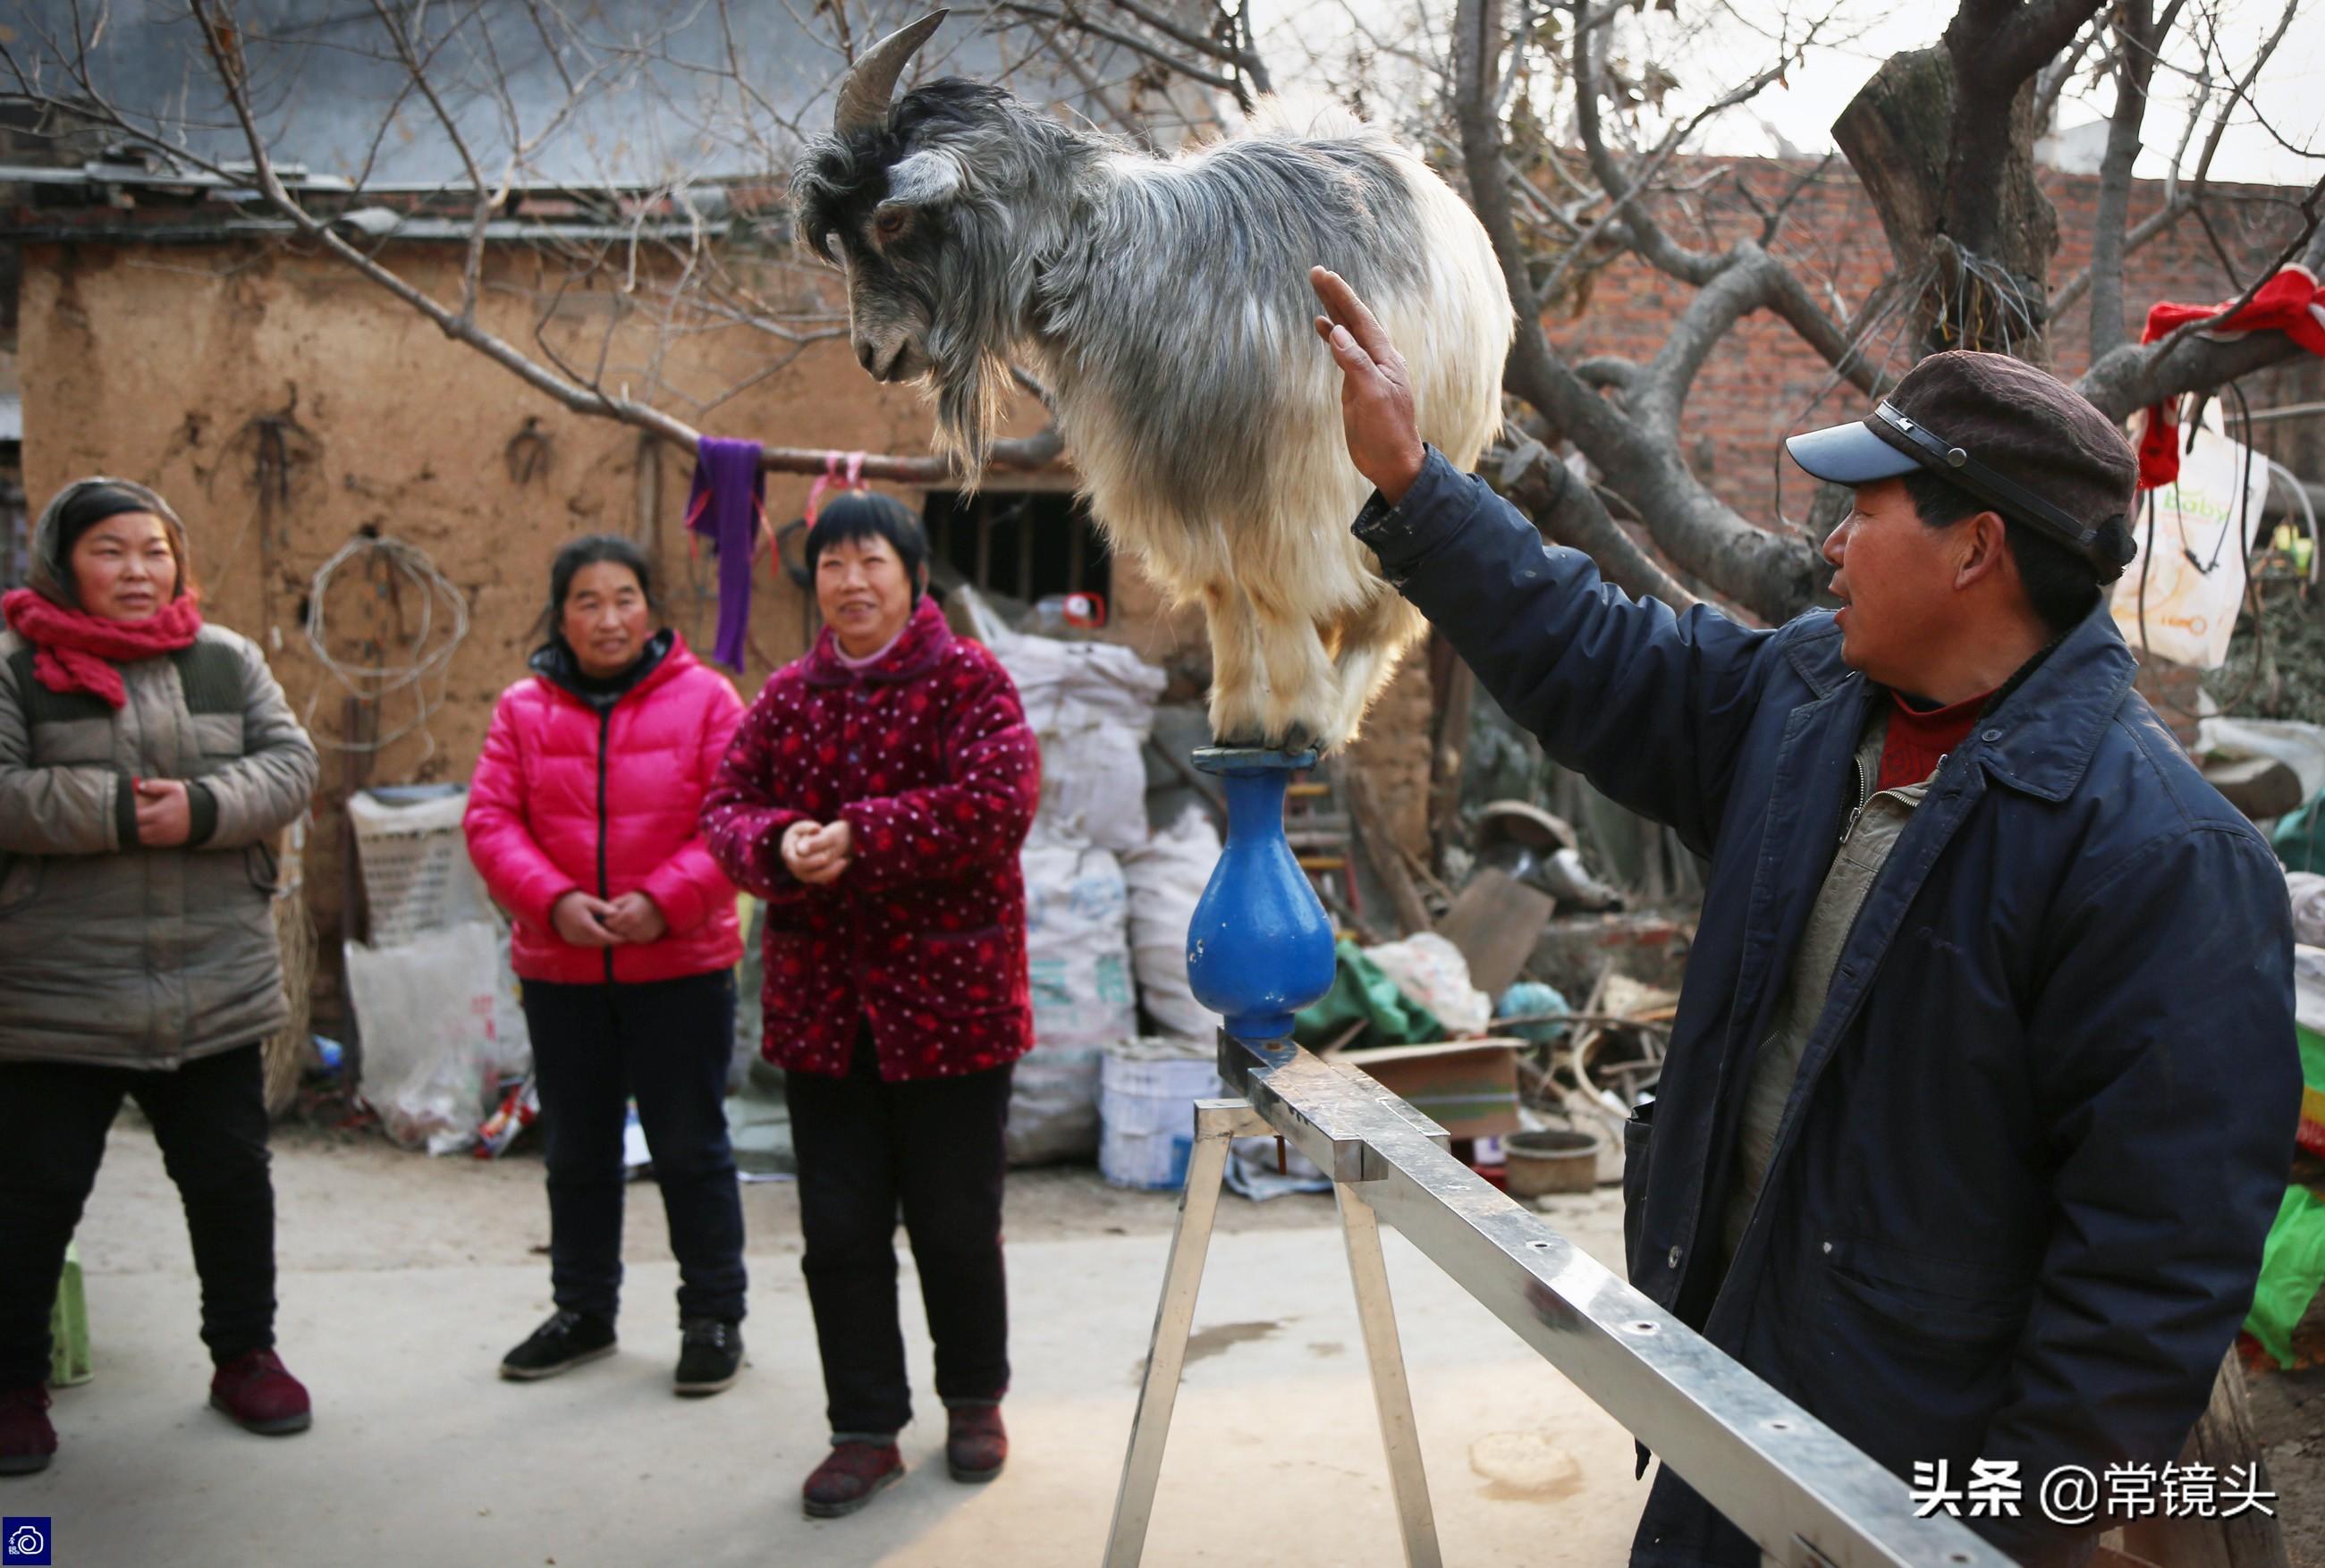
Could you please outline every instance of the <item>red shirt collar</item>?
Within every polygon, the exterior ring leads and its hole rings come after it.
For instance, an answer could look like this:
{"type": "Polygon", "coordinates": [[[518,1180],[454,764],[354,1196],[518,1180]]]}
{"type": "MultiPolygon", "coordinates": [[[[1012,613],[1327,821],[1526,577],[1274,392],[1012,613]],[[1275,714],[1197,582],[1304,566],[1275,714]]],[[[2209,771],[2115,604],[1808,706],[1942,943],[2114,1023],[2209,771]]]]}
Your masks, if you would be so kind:
{"type": "Polygon", "coordinates": [[[1992,692],[1984,693],[1934,710],[1912,707],[1902,694],[1892,690],[1893,707],[1884,743],[1876,791],[1920,783],[1930,776],[1942,758],[1964,742],[1992,692]]]}

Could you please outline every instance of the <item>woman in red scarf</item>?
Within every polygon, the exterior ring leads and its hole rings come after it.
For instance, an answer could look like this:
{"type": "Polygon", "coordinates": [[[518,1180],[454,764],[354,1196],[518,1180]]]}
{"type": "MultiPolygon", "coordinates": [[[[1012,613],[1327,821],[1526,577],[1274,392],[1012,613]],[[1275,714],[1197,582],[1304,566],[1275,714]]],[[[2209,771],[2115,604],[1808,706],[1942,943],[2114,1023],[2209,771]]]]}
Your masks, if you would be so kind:
{"type": "Polygon", "coordinates": [[[51,1310],[64,1257],[123,1097],[139,1102],[182,1196],[202,1289],[202,1333],[216,1366],[210,1403],[249,1431],[281,1435],[310,1425],[309,1395],[274,1354],[273,1213],[259,1044],[289,1017],[270,905],[278,881],[273,839],[304,811],[317,776],[317,755],[254,643],[203,622],[189,572],[184,526],[159,494],[126,481],[93,478],[66,487],[34,529],[32,585],[0,598],[0,1473],[44,1470],[57,1443],[47,1413],[51,1310]]]}

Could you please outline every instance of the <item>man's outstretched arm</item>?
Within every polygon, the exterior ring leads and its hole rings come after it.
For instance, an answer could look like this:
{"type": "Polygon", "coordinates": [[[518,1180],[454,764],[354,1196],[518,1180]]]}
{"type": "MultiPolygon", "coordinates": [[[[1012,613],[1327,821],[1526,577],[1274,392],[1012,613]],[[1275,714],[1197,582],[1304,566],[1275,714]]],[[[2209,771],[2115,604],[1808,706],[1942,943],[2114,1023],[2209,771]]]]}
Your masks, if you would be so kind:
{"type": "Polygon", "coordinates": [[[1540,737],[1555,761],[1583,772],[1601,791],[1635,811],[1672,826],[1697,853],[1709,853],[1736,751],[1756,706],[1769,637],[1700,605],[1680,615],[1655,601],[1635,601],[1602,579],[1587,555],[1546,545],[1532,523],[1478,479],[1462,474],[1421,441],[1404,363],[1368,310],[1338,275],[1317,268],[1311,280],[1325,310],[1315,325],[1341,369],[1344,430],[1352,462],[1380,493],[1357,521],[1357,535],[1379,556],[1385,573],[1448,640],[1507,714],[1540,737]]]}

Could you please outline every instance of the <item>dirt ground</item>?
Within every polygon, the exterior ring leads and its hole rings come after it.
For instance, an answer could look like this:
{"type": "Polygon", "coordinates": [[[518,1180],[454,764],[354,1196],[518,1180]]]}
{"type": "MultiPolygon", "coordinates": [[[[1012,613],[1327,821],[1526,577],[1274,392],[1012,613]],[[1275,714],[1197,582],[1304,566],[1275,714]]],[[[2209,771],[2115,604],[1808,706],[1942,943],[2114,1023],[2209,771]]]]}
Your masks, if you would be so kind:
{"type": "MultiPolygon", "coordinates": [[[[328,1130],[293,1122],[278,1128],[276,1171],[284,1218],[285,1268],[309,1277],[461,1270],[479,1280],[510,1273],[539,1279],[522,1293],[545,1295],[548,1223],[539,1159],[523,1146],[505,1160],[434,1159],[396,1149],[373,1133],[328,1130]]],[[[2289,1373],[2265,1365],[2247,1376],[2252,1410],[2283,1522],[2291,1568],[2325,1568],[2325,1306],[2317,1308],[2298,1337],[2310,1365],[2289,1373]]],[[[100,1251],[90,1266],[101,1276],[185,1277],[190,1272],[182,1221],[145,1129],[125,1111],[83,1230],[100,1251]]],[[[1090,1167],[1070,1166],[1017,1171],[1011,1176],[1006,1223],[1012,1245],[1037,1249],[1073,1241],[1120,1248],[1168,1232],[1176,1220],[1176,1195],[1108,1187],[1090,1167]]],[[[795,1186],[782,1181],[747,1184],[743,1195],[755,1277],[794,1292],[800,1241],[795,1186]]],[[[1327,1232],[1336,1222],[1329,1194],[1292,1194],[1259,1204],[1227,1195],[1218,1211],[1221,1249],[1251,1233],[1327,1232]]],[[[1548,1200],[1544,1217],[1611,1263],[1619,1250],[1620,1200],[1611,1189],[1587,1196],[1548,1200]]],[[[668,1254],[655,1188],[646,1181],[632,1186],[624,1252],[637,1265],[668,1254]]],[[[519,1316],[477,1326],[479,1354],[531,1326],[519,1316]]],[[[1636,1499],[1619,1475],[1607,1480],[1607,1504],[1628,1515],[1636,1499]]],[[[1150,1304],[1148,1272],[1160,1259],[1140,1256],[1135,1296],[1150,1304]]],[[[1221,1324],[1213,1332],[1266,1331],[1271,1324],[1258,1320],[1221,1324]]],[[[1595,1552],[1570,1561],[1608,1561],[1595,1552]]]]}
{"type": "MultiPolygon", "coordinates": [[[[545,1253],[549,1222],[537,1149],[522,1144],[505,1159],[482,1163],[464,1155],[435,1159],[400,1150],[373,1133],[321,1129],[292,1122],[275,1129],[278,1180],[296,1181],[310,1206],[337,1216],[325,1266],[348,1267],[365,1254],[429,1263],[507,1263],[545,1253]],[[459,1227],[447,1228],[441,1208],[450,1169],[475,1200],[461,1199],[459,1227]]],[[[1051,1241],[1093,1236],[1166,1233],[1176,1222],[1176,1194],[1128,1191],[1107,1185],[1091,1167],[1069,1165],[1012,1171],[1007,1192],[1006,1223],[1010,1241],[1051,1241]]],[[[801,1248],[795,1185],[779,1180],[743,1187],[748,1250],[753,1255],[796,1255],[801,1248]]],[[[1261,1204],[1232,1199],[1222,1202],[1217,1227],[1221,1233],[1326,1226],[1337,1223],[1330,1195],[1292,1194],[1261,1204]]],[[[654,1186],[648,1181],[633,1184],[625,1211],[625,1255],[666,1253],[665,1231],[654,1186]]],[[[183,1253],[172,1213],[153,1239],[172,1259],[183,1253]]],[[[124,1270],[136,1267],[129,1259],[110,1264],[124,1270]]]]}
{"type": "MultiPolygon", "coordinates": [[[[823,1397],[798,1257],[796,1189],[782,1182],[746,1185],[751,1295],[748,1370],[734,1390],[712,1401],[671,1397],[672,1266],[652,1182],[630,1187],[621,1353],[565,1379],[522,1386],[495,1379],[490,1369],[550,1306],[541,1162],[521,1152],[498,1164],[401,1153],[375,1137],[285,1126],[276,1140],[280,1323],[285,1358],[316,1393],[313,1432],[285,1443],[246,1437],[199,1406],[205,1365],[184,1222],[147,1129],[124,1114],[79,1231],[97,1366],[92,1381],[56,1391],[60,1453],[49,1471],[4,1483],[7,1513],[52,1518],[58,1561],[96,1568],[239,1568],[250,1563],[385,1568],[414,1560],[574,1568],[667,1560],[718,1568],[816,1563],[817,1568],[1081,1568],[1098,1557],[1143,1375],[1176,1195],[1113,1191],[1087,1167],[1014,1176],[1008,1213],[1013,1366],[1009,1473],[982,1488],[952,1484],[941,1462],[942,1417],[927,1397],[902,1439],[908,1475],[875,1508],[842,1521],[803,1520],[795,1489],[824,1452],[823,1397]]],[[[1145,1560],[1156,1563],[1269,1562],[1275,1568],[1384,1568],[1400,1557],[1344,1246],[1328,1196],[1222,1200],[1145,1560]]],[[[1406,1242],[1383,1238],[1446,1560],[1522,1568],[1607,1568],[1621,1563],[1644,1491],[1624,1430],[1406,1242]]],[[[1620,1253],[1619,1200],[1604,1191],[1547,1213],[1585,1278],[1620,1253]]],[[[931,1352],[915,1310],[903,1324],[916,1382],[931,1352]]],[[[906,1255],[899,1291],[916,1297],[916,1268],[906,1255]]]]}
{"type": "Polygon", "coordinates": [[[2263,1446],[2272,1487],[2278,1494],[2291,1568],[2325,1568],[2325,1296],[2320,1296],[2296,1333],[2295,1344],[2305,1365],[2288,1372],[2265,1360],[2248,1370],[2246,1385],[2256,1438],[2263,1446]]]}

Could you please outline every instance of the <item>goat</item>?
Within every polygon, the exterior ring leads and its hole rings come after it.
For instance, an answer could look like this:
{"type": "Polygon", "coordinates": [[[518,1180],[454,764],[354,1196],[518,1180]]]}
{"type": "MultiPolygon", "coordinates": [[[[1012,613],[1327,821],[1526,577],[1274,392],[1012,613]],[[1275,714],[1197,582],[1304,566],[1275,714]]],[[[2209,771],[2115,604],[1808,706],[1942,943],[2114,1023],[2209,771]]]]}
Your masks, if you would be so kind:
{"type": "Polygon", "coordinates": [[[894,97],[900,72],[947,14],[940,10],[889,35],[857,61],[838,89],[833,133],[805,146],[791,178],[793,228],[804,248],[846,272],[856,356],[882,383],[920,379],[934,392],[938,442],[970,476],[982,472],[1014,359],[1042,377],[1092,513],[1119,553],[1135,557],[1175,599],[1200,598],[1214,660],[1209,719],[1220,744],[1335,750],[1347,742],[1423,624],[1348,529],[1370,490],[1348,461],[1340,428],[1338,369],[1315,337],[1309,268],[1321,263],[1351,281],[1407,355],[1422,434],[1460,466],[1472,465],[1499,422],[1499,373],[1514,332],[1514,315],[1487,235],[1464,203],[1417,156],[1346,113],[1297,131],[1278,106],[1264,105],[1248,131],[1165,161],[1056,122],[1000,88],[946,78],[894,97]]]}

